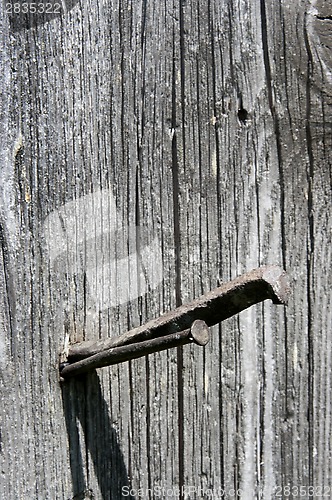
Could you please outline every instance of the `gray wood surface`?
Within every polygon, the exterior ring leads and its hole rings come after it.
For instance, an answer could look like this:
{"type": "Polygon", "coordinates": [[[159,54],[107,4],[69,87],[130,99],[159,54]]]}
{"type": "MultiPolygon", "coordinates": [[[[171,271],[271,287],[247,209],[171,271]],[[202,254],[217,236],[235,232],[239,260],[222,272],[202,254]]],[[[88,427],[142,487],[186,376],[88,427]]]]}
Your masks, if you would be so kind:
{"type": "Polygon", "coordinates": [[[331,261],[331,147],[332,143],[331,8],[325,0],[285,2],[228,0],[147,2],[143,0],[108,0],[79,2],[63,0],[59,14],[6,14],[7,4],[0,6],[0,240],[0,499],[66,499],[175,498],[185,499],[218,498],[264,499],[332,496],[331,389],[332,352],[331,261]],[[293,292],[287,309],[268,302],[251,308],[213,328],[212,341],[204,348],[186,346],[110,367],[60,385],[58,367],[70,342],[113,337],[195,298],[246,271],[264,264],[282,265],[290,275],[293,292]]]}

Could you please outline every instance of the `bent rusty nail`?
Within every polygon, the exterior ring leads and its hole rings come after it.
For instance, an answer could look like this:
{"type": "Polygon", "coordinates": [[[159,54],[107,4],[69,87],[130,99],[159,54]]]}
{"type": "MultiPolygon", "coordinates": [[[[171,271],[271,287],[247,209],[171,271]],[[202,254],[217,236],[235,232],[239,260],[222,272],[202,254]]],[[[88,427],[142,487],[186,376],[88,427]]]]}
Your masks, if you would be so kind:
{"type": "Polygon", "coordinates": [[[190,327],[193,322],[198,319],[204,320],[208,326],[214,325],[266,299],[270,299],[276,304],[286,304],[290,290],[286,273],[279,266],[264,266],[253,270],[229,282],[225,283],[190,303],[183,305],[172,311],[168,312],[162,316],[117,337],[96,341],[86,341],[70,346],[68,353],[68,361],[72,362],[89,357],[105,350],[175,333],[190,327]]]}
{"type": "Polygon", "coordinates": [[[60,372],[62,378],[67,378],[82,374],[96,368],[113,365],[119,363],[134,359],[156,352],[191,343],[196,343],[197,345],[204,346],[208,343],[210,337],[209,332],[209,328],[205,322],[201,320],[196,320],[189,329],[162,337],[157,338],[127,345],[108,349],[74,363],[64,364],[60,372]]]}

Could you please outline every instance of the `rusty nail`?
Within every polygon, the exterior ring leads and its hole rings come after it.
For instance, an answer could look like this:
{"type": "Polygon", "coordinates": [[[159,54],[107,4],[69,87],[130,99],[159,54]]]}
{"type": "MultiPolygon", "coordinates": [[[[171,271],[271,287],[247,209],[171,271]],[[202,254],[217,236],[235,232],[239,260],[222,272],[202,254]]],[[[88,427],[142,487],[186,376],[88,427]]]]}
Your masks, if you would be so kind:
{"type": "Polygon", "coordinates": [[[112,365],[134,359],[156,352],[180,346],[191,343],[195,343],[201,346],[205,346],[209,340],[209,328],[205,322],[201,320],[196,320],[189,329],[161,337],[127,345],[108,349],[74,363],[64,363],[60,372],[61,378],[67,378],[82,374],[93,369],[112,365]]]}
{"type": "Polygon", "coordinates": [[[174,310],[167,313],[162,316],[119,336],[98,341],[87,341],[70,346],[67,360],[71,363],[91,356],[114,347],[124,346],[129,344],[136,343],[175,333],[188,328],[197,319],[204,320],[208,326],[214,325],[266,299],[270,299],[276,304],[286,304],[290,291],[286,273],[279,266],[264,266],[253,270],[211,291],[192,302],[181,306],[174,310]]]}

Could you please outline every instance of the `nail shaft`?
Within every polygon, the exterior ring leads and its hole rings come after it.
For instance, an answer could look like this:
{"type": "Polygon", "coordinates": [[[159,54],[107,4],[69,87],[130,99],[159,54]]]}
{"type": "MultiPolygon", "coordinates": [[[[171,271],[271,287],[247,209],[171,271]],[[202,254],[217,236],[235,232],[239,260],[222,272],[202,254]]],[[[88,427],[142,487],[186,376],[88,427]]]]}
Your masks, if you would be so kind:
{"type": "Polygon", "coordinates": [[[196,320],[190,329],[175,333],[166,336],[118,347],[111,348],[74,363],[69,364],[61,370],[61,377],[66,378],[82,374],[93,369],[111,365],[134,359],[156,352],[171,348],[180,346],[191,343],[195,343],[201,346],[205,346],[209,340],[209,329],[205,322],[200,320],[196,320]]]}
{"type": "Polygon", "coordinates": [[[190,303],[183,305],[172,311],[167,313],[162,316],[119,336],[95,342],[87,341],[71,346],[68,355],[68,361],[73,362],[96,354],[114,347],[124,346],[129,344],[142,342],[150,339],[175,333],[188,328],[197,319],[204,320],[208,326],[214,325],[266,299],[270,299],[276,304],[286,304],[289,293],[289,287],[286,274],[279,266],[265,266],[253,270],[221,286],[190,303]]]}

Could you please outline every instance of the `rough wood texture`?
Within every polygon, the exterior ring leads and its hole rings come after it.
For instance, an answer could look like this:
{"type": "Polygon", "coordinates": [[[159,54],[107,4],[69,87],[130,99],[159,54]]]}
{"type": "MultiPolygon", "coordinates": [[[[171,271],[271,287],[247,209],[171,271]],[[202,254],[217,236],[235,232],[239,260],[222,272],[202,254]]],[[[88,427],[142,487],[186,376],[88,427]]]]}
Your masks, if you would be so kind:
{"type": "Polygon", "coordinates": [[[69,0],[61,3],[61,15],[7,15],[3,3],[0,21],[0,140],[0,229],[1,245],[0,278],[0,395],[0,497],[8,499],[82,499],[157,498],[157,487],[169,489],[165,498],[172,498],[182,487],[180,499],[201,499],[209,488],[217,497],[234,498],[234,490],[242,490],[242,499],[287,497],[286,486],[301,488],[307,498],[331,491],[331,341],[331,152],[332,148],[331,11],[324,0],[286,2],[227,0],[147,2],[143,0],[109,0],[78,2],[69,0]],[[71,342],[106,338],[111,331],[116,336],[190,300],[257,266],[271,263],[285,268],[292,277],[293,294],[287,309],[267,304],[256,306],[221,324],[204,350],[187,346],[108,368],[59,385],[58,359],[71,342]]]}

